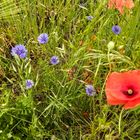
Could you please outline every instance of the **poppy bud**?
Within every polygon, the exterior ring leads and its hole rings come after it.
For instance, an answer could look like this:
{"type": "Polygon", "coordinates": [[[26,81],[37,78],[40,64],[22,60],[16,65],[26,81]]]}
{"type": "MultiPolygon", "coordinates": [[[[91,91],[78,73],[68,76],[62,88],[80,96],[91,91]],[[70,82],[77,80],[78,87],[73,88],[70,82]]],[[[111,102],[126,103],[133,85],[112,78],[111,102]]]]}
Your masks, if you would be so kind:
{"type": "Polygon", "coordinates": [[[108,49],[110,50],[114,48],[115,44],[113,41],[110,41],[107,45],[108,49]]]}

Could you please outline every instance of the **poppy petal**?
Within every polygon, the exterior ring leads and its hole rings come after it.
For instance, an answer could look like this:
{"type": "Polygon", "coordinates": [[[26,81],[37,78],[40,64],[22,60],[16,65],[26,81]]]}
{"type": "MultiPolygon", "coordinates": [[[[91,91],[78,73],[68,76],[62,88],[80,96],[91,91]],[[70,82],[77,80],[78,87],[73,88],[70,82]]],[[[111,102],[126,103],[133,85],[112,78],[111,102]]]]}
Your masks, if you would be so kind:
{"type": "Polygon", "coordinates": [[[108,7],[111,8],[113,8],[114,5],[116,0],[110,0],[108,3],[108,7]]]}
{"type": "Polygon", "coordinates": [[[126,8],[131,9],[134,7],[134,2],[131,0],[126,0],[125,4],[126,8]]]}
{"type": "Polygon", "coordinates": [[[111,105],[122,105],[126,103],[128,102],[125,100],[121,100],[117,99],[114,97],[110,95],[108,96],[107,97],[107,103],[111,105]]]}
{"type": "Polygon", "coordinates": [[[138,99],[136,99],[132,101],[127,102],[124,106],[125,109],[135,108],[136,106],[140,105],[140,98],[138,99]]]}
{"type": "Polygon", "coordinates": [[[116,8],[122,15],[124,11],[124,9],[125,7],[129,9],[132,9],[134,7],[134,3],[133,0],[109,0],[108,5],[109,8],[116,8]]]}
{"type": "Polygon", "coordinates": [[[118,9],[118,10],[122,15],[123,13],[123,8],[125,4],[125,1],[123,0],[116,0],[116,9],[118,9]]]}

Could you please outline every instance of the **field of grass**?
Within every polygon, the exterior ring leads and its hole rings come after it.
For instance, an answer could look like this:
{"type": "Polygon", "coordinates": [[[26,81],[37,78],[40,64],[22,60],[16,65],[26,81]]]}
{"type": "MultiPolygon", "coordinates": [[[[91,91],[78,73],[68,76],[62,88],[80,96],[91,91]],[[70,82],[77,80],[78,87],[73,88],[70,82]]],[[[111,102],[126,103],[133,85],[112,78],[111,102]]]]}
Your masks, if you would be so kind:
{"type": "Polygon", "coordinates": [[[0,140],[86,140],[140,140],[140,107],[128,110],[122,109],[122,106],[114,106],[108,105],[105,92],[105,85],[108,74],[115,71],[119,72],[137,69],[140,69],[140,0],[134,0],[135,6],[132,10],[125,9],[124,13],[120,14],[117,10],[108,8],[108,0],[0,0],[0,127],[0,140]],[[19,44],[25,45],[27,52],[27,57],[23,59],[11,55],[11,48],[19,44]],[[47,44],[40,44],[37,39],[41,33],[47,33],[49,38],[47,44]],[[88,84],[95,86],[96,92],[95,96],[88,96],[85,89],[88,84]],[[112,26],[119,25],[121,28],[121,32],[118,36],[112,32],[112,26]],[[33,87],[29,89],[25,89],[25,81],[30,78],[34,83],[33,87]],[[60,62],[56,65],[52,65],[49,59],[53,56],[58,56],[60,62]],[[115,44],[114,48],[110,49],[106,46],[112,40],[115,44]],[[92,20],[87,20],[88,16],[92,16],[92,20]]]}

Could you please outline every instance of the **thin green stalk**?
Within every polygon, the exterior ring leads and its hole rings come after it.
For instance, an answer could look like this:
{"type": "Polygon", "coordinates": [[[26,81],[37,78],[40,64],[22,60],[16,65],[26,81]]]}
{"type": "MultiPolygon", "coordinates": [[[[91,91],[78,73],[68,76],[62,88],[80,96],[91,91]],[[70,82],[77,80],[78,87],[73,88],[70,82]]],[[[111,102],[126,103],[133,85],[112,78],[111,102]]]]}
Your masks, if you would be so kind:
{"type": "Polygon", "coordinates": [[[122,114],[124,109],[122,107],[121,113],[120,111],[119,122],[118,126],[119,132],[119,136],[121,133],[121,126],[122,114]]]}

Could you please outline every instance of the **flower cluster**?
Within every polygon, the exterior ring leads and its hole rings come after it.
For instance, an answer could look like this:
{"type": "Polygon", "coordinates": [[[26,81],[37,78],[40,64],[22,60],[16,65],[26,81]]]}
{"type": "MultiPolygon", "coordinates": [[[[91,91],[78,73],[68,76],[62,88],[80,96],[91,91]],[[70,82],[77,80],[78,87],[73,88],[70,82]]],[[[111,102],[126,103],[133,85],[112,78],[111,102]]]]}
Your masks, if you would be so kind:
{"type": "MultiPolygon", "coordinates": [[[[17,56],[16,55],[20,58],[22,59],[27,57],[27,50],[24,45],[20,45],[22,44],[18,45],[14,46],[16,47],[12,47],[11,51],[11,55],[13,56],[17,56]]],[[[48,34],[44,33],[43,33],[39,35],[37,39],[40,44],[46,44],[48,41],[48,34]]],[[[28,89],[32,88],[34,86],[34,82],[31,80],[29,79],[25,81],[25,88],[28,89]]],[[[55,65],[59,63],[59,59],[58,56],[52,56],[50,60],[50,63],[53,65],[55,65]]]]}
{"type": "MultiPolygon", "coordinates": [[[[139,105],[140,105],[140,70],[131,70],[133,71],[124,72],[118,73],[120,72],[113,72],[109,75],[107,79],[106,84],[105,90],[107,99],[107,103],[111,105],[123,105],[124,108],[127,109],[133,108],[139,105]]],[[[108,6],[110,7],[108,8],[114,8],[118,10],[122,15],[124,11],[124,8],[126,8],[130,9],[134,7],[134,4],[132,0],[109,0],[108,6]]],[[[121,27],[117,25],[114,25],[112,28],[112,32],[117,35],[119,35],[121,32],[121,27]]],[[[109,50],[113,49],[115,44],[113,41],[110,41],[107,46],[109,50]]],[[[121,47],[122,49],[122,46],[121,47]]]]}
{"type": "MultiPolygon", "coordinates": [[[[126,109],[133,108],[139,105],[140,105],[140,70],[134,70],[132,71],[124,72],[120,73],[116,72],[112,72],[109,76],[107,80],[105,90],[108,104],[113,105],[124,105],[125,110],[126,109]]],[[[109,8],[114,8],[118,9],[120,13],[123,13],[124,7],[130,9],[134,7],[134,4],[132,0],[110,0],[108,6],[109,4],[109,8]]],[[[17,45],[11,49],[11,53],[14,57],[16,55],[20,57],[21,58],[26,58],[27,54],[27,50],[24,45],[17,45]]],[[[96,91],[92,84],[91,86],[90,84],[85,86],[85,91],[88,96],[94,96],[96,93],[96,91]]],[[[43,33],[39,35],[37,39],[40,45],[41,44],[46,44],[48,41],[48,34],[44,33],[43,33]]],[[[117,25],[114,25],[112,28],[112,32],[117,35],[119,35],[121,32],[121,27],[117,25]]],[[[56,65],[60,62],[58,56],[53,56],[50,58],[50,62],[52,65],[56,65]]],[[[25,85],[26,89],[29,89],[33,87],[34,86],[34,82],[30,79],[29,79],[25,81],[25,85]]],[[[115,44],[113,41],[110,41],[107,45],[108,49],[110,50],[114,48],[115,44]]],[[[87,16],[86,19],[90,21],[94,18],[91,16],[87,16]]],[[[73,74],[70,75],[73,76],[73,74]]]]}

